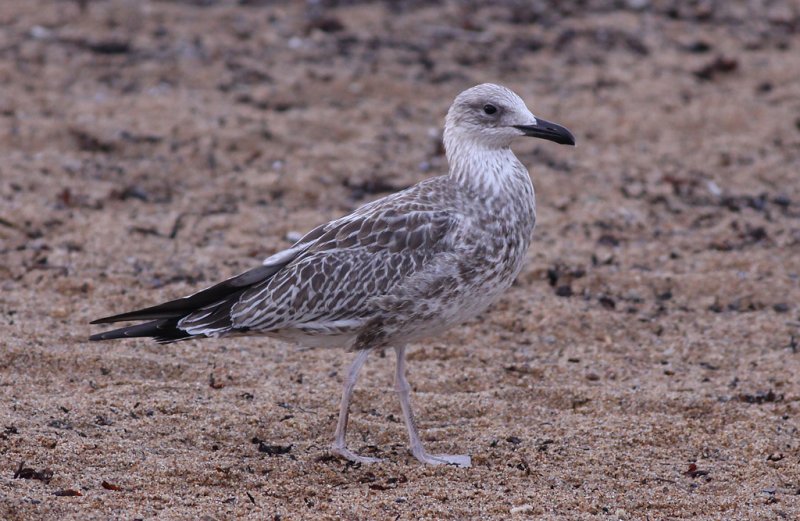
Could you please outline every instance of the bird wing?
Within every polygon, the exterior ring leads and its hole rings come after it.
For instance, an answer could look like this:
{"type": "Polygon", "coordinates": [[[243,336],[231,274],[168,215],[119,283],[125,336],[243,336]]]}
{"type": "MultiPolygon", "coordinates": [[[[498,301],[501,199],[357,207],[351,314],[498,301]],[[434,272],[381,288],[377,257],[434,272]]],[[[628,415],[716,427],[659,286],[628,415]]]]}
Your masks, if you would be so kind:
{"type": "Polygon", "coordinates": [[[108,340],[117,338],[150,337],[164,343],[190,338],[192,334],[178,327],[178,323],[188,316],[202,316],[207,329],[230,329],[230,308],[247,289],[268,280],[313,244],[313,231],[290,248],[277,253],[265,260],[262,265],[247,271],[190,295],[150,307],[93,320],[90,324],[102,324],[119,322],[148,320],[149,322],[92,335],[89,340],[108,340]]]}
{"type": "Polygon", "coordinates": [[[391,292],[398,284],[415,272],[422,269],[443,248],[443,240],[453,223],[448,216],[419,212],[392,219],[370,218],[356,219],[329,231],[307,252],[268,281],[245,292],[230,312],[234,326],[265,331],[288,328],[324,329],[343,326],[347,329],[356,329],[373,311],[365,305],[369,299],[391,292]]]}
{"type": "Polygon", "coordinates": [[[266,332],[290,329],[316,333],[346,333],[358,329],[377,311],[368,305],[368,300],[390,293],[408,277],[421,270],[438,254],[451,249],[450,232],[458,222],[459,215],[421,197],[418,186],[411,189],[397,193],[364,206],[349,215],[314,229],[297,243],[304,246],[302,251],[271,277],[245,290],[225,312],[226,320],[213,310],[201,310],[182,319],[178,325],[189,333],[210,335],[231,330],[246,330],[266,332]]]}
{"type": "Polygon", "coordinates": [[[144,320],[148,322],[92,335],[91,340],[137,337],[152,337],[165,344],[199,335],[214,336],[230,332],[296,330],[313,334],[341,334],[356,331],[380,310],[375,299],[394,292],[416,274],[431,268],[433,259],[442,252],[453,251],[453,232],[462,218],[454,201],[459,194],[449,192],[445,178],[432,178],[408,189],[367,204],[346,216],[315,228],[291,247],[266,259],[262,265],[191,295],[151,307],[95,320],[94,324],[144,320]]]}

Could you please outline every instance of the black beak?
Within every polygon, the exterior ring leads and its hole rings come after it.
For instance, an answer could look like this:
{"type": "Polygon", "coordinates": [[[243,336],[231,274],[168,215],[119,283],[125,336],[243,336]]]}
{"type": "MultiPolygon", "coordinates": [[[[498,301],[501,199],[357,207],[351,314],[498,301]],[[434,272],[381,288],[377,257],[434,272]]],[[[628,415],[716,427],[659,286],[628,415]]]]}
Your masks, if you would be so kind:
{"type": "Polygon", "coordinates": [[[522,131],[527,136],[539,138],[552,141],[561,144],[570,145],[575,146],[575,138],[569,130],[562,126],[545,120],[540,118],[536,118],[538,122],[534,125],[514,125],[514,127],[522,131]]]}

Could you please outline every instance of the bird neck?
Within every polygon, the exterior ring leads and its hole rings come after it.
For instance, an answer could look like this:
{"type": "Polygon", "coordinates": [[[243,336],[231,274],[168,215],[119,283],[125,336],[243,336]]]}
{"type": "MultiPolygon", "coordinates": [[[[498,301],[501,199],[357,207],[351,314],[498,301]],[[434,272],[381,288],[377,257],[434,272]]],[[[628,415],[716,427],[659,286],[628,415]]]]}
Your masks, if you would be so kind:
{"type": "Polygon", "coordinates": [[[465,140],[458,140],[445,140],[445,146],[446,154],[449,165],[449,175],[457,182],[474,193],[492,195],[510,191],[519,194],[520,190],[528,193],[528,187],[532,188],[532,184],[527,171],[509,147],[490,147],[465,140]]]}

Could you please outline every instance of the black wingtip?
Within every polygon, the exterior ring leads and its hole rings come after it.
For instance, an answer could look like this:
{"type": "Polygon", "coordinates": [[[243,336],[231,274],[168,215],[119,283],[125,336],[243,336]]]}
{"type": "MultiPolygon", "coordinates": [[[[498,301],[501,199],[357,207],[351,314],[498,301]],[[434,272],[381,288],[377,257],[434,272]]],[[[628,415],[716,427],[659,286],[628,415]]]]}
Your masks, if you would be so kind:
{"type": "Polygon", "coordinates": [[[251,286],[268,279],[284,266],[280,265],[263,265],[252,269],[191,295],[153,306],[125,313],[95,319],[89,324],[104,324],[129,321],[154,320],[180,318],[199,309],[222,301],[237,293],[241,292],[251,286]]]}
{"type": "Polygon", "coordinates": [[[90,322],[90,324],[105,324],[128,321],[149,320],[176,318],[186,314],[186,312],[176,310],[178,303],[184,299],[177,300],[168,302],[160,305],[115,315],[103,317],[90,322]]]}
{"type": "Polygon", "coordinates": [[[129,338],[146,337],[152,338],[160,343],[168,343],[191,338],[193,335],[177,327],[178,319],[162,319],[117,329],[96,334],[89,337],[89,341],[100,341],[129,338]]]}
{"type": "Polygon", "coordinates": [[[101,341],[137,337],[150,337],[161,343],[168,343],[187,339],[195,336],[178,327],[178,322],[185,317],[189,316],[201,309],[210,310],[207,316],[209,324],[217,327],[230,325],[230,310],[241,294],[249,288],[270,278],[283,267],[286,263],[259,266],[194,294],[181,298],[146,308],[93,320],[90,324],[105,324],[128,321],[149,321],[144,323],[100,333],[90,336],[89,341],[101,341]]]}

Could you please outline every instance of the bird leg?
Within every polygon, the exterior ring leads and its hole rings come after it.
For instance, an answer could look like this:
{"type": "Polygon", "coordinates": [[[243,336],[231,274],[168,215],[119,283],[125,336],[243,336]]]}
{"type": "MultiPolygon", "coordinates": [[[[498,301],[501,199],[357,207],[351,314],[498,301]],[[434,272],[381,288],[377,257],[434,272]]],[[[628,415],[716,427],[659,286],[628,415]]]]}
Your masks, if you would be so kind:
{"type": "Polygon", "coordinates": [[[405,346],[395,348],[397,358],[395,380],[395,387],[400,399],[401,406],[405,422],[408,430],[411,452],[421,462],[434,465],[447,464],[462,467],[471,467],[471,459],[469,455],[432,455],[427,453],[424,448],[420,439],[415,419],[411,408],[410,397],[411,388],[406,378],[405,371],[405,346]]]}
{"type": "Polygon", "coordinates": [[[347,373],[344,384],[340,407],[339,417],[335,434],[335,438],[332,447],[333,451],[343,457],[351,461],[359,463],[372,463],[380,461],[380,459],[358,455],[348,449],[346,445],[346,434],[349,412],[349,408],[356,382],[360,371],[369,353],[369,349],[365,349],[358,352],[347,373]]]}

